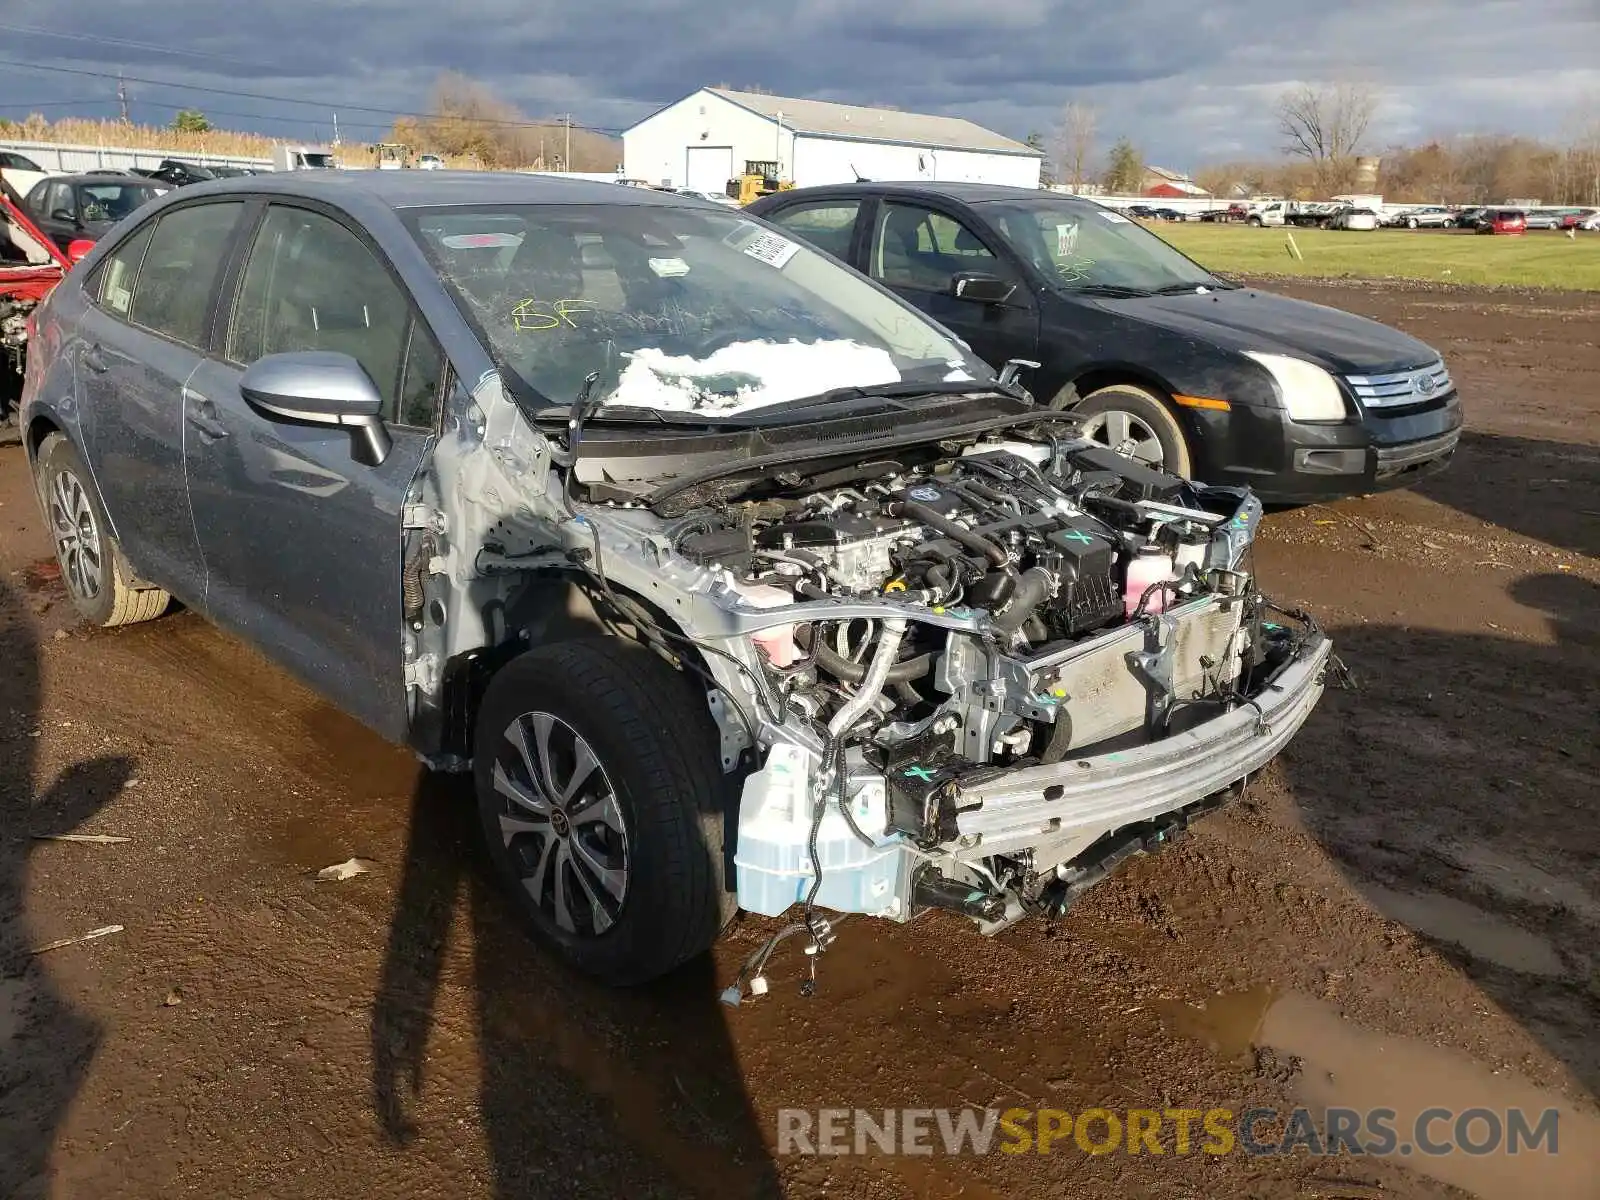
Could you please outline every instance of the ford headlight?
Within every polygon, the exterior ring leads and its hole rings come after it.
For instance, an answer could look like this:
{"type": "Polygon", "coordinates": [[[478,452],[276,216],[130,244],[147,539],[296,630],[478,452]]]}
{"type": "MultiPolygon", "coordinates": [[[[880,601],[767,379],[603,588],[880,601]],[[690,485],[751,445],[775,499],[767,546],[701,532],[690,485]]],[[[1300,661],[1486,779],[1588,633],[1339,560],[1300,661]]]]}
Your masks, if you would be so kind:
{"type": "Polygon", "coordinates": [[[1322,422],[1343,421],[1347,415],[1347,407],[1337,382],[1331,374],[1315,364],[1295,357],[1259,352],[1244,352],[1247,356],[1268,371],[1276,383],[1285,408],[1294,421],[1322,422]]]}

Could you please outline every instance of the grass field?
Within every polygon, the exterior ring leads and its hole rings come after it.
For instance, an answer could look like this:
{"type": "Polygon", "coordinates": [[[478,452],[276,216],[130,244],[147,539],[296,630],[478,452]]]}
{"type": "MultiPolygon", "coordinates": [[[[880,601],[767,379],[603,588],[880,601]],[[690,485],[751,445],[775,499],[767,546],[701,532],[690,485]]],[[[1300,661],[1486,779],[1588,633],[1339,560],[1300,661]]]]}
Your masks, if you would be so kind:
{"type": "Polygon", "coordinates": [[[1285,229],[1262,229],[1236,225],[1154,222],[1146,226],[1209,269],[1236,274],[1276,274],[1323,278],[1352,277],[1413,279],[1447,283],[1521,286],[1571,290],[1600,290],[1600,233],[1580,233],[1573,239],[1553,231],[1533,231],[1521,236],[1483,236],[1465,232],[1388,230],[1365,232],[1294,230],[1292,235],[1304,259],[1290,255],[1285,229]]]}

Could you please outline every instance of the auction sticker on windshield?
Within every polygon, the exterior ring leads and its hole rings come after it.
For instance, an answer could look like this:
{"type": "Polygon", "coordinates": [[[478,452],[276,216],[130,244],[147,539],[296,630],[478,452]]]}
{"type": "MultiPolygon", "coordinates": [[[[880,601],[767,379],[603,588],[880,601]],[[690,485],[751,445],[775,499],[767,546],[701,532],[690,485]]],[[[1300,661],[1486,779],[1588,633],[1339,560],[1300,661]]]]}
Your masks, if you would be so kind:
{"type": "Polygon", "coordinates": [[[776,234],[764,231],[758,233],[751,241],[742,248],[742,252],[777,269],[783,269],[799,250],[798,244],[776,234]]]}
{"type": "Polygon", "coordinates": [[[1104,210],[1100,214],[1103,218],[1109,222],[1116,223],[1131,223],[1127,217],[1120,213],[1109,210],[1104,210]]]}

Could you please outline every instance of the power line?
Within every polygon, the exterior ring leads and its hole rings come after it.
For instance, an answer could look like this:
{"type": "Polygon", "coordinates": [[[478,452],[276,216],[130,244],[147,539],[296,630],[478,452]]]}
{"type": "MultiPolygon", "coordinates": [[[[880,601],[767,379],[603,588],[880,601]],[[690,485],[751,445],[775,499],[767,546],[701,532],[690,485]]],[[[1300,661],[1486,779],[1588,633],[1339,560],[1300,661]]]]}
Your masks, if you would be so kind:
{"type": "MultiPolygon", "coordinates": [[[[424,120],[438,119],[440,114],[386,108],[280,96],[240,90],[181,83],[130,75],[121,75],[84,69],[53,66],[18,60],[0,58],[0,65],[19,69],[107,80],[122,80],[127,82],[204,94],[258,100],[270,103],[311,106],[326,110],[336,108],[341,110],[424,120]]],[[[467,123],[515,128],[546,128],[563,122],[538,121],[480,117],[450,117],[467,123]]],[[[569,128],[607,135],[619,135],[623,130],[582,125],[568,121],[569,128]]]]}
{"type": "Polygon", "coordinates": [[[59,100],[28,103],[20,103],[8,102],[0,103],[0,109],[32,111],[45,108],[66,107],[73,107],[98,104],[106,104],[114,102],[101,97],[91,97],[74,100],[59,100]]]}
{"type": "Polygon", "coordinates": [[[49,38],[148,51],[203,60],[223,62],[269,72],[282,69],[219,53],[188,50],[178,47],[102,35],[52,30],[31,26],[0,23],[0,31],[49,38]]]}

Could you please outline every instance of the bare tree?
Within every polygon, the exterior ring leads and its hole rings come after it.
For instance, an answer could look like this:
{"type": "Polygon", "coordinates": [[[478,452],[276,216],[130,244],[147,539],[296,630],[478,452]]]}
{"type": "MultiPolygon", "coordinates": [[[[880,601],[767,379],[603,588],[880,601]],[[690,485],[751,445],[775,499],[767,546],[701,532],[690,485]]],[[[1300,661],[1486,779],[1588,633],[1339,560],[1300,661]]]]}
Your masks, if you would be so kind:
{"type": "Polygon", "coordinates": [[[1095,106],[1079,101],[1071,101],[1064,105],[1053,137],[1052,152],[1056,163],[1058,179],[1075,191],[1080,191],[1088,176],[1090,164],[1095,156],[1098,110],[1095,106]]]}
{"type": "Polygon", "coordinates": [[[1314,167],[1320,186],[1331,188],[1350,172],[1350,159],[1358,153],[1380,101],[1378,92],[1367,85],[1346,82],[1320,85],[1305,84],[1285,92],[1279,99],[1276,111],[1287,154],[1306,160],[1314,167]]]}

